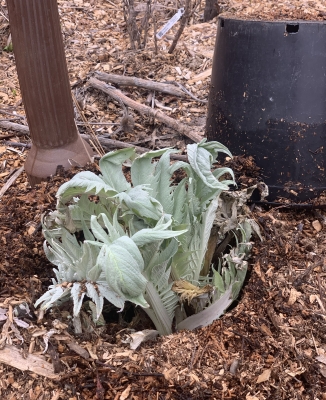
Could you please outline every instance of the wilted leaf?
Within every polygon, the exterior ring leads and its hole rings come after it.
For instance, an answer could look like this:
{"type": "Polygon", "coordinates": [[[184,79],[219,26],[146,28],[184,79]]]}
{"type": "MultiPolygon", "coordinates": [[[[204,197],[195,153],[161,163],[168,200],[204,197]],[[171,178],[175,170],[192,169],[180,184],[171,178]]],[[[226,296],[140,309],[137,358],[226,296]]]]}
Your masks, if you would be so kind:
{"type": "Polygon", "coordinates": [[[158,336],[159,332],[156,330],[150,330],[146,329],[146,330],[136,332],[129,335],[130,337],[130,348],[133,350],[137,349],[141,343],[146,341],[153,340],[158,336]]]}
{"type": "Polygon", "coordinates": [[[259,376],[256,382],[257,383],[261,383],[269,380],[270,378],[271,373],[271,369],[267,369],[263,371],[259,376]]]}
{"type": "Polygon", "coordinates": [[[323,363],[326,364],[326,355],[323,354],[321,355],[316,356],[316,360],[318,360],[318,361],[323,363]]]}
{"type": "Polygon", "coordinates": [[[206,293],[206,294],[212,292],[213,288],[211,285],[207,285],[203,287],[199,287],[194,285],[187,281],[183,280],[179,280],[173,283],[172,290],[180,295],[180,300],[183,301],[188,301],[189,304],[193,299],[202,295],[206,293]]]}

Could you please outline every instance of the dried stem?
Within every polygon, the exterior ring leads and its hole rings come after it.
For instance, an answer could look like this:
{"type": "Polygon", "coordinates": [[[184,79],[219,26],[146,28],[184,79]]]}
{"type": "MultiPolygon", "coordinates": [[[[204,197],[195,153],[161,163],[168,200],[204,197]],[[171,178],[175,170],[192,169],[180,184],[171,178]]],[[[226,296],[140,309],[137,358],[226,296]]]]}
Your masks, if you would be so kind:
{"type": "Polygon", "coordinates": [[[190,17],[191,13],[190,11],[191,7],[191,0],[186,0],[185,11],[180,21],[180,26],[171,45],[169,50],[168,51],[169,54],[172,54],[183,31],[190,17]]]}

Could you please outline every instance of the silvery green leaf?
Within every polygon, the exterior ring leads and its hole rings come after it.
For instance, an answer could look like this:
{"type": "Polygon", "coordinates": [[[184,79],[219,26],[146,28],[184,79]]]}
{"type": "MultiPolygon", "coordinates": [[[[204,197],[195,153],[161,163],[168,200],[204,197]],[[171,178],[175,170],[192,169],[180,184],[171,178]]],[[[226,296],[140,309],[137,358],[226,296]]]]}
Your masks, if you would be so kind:
{"type": "Polygon", "coordinates": [[[152,252],[148,251],[146,252],[150,254],[150,255],[145,262],[145,258],[144,257],[146,271],[151,271],[151,269],[157,265],[161,265],[164,263],[168,263],[177,252],[179,247],[178,242],[176,239],[172,239],[166,248],[162,248],[162,243],[157,243],[158,247],[155,246],[152,252]]]}
{"type": "MultiPolygon", "coordinates": [[[[193,144],[187,146],[188,158],[191,166],[194,170],[200,179],[209,187],[213,189],[229,190],[229,186],[217,180],[211,170],[211,168],[213,161],[213,157],[210,152],[203,147],[200,146],[200,144],[193,144]]],[[[229,172],[234,180],[234,175],[232,169],[225,169],[224,168],[225,172],[229,172]]]]}
{"type": "Polygon", "coordinates": [[[95,304],[91,301],[88,302],[88,307],[90,308],[92,315],[92,319],[96,326],[105,326],[106,324],[105,320],[102,314],[101,313],[98,317],[97,314],[97,308],[95,304]]]}
{"type": "Polygon", "coordinates": [[[183,230],[177,231],[167,230],[167,228],[171,226],[173,220],[169,220],[165,223],[161,222],[162,218],[154,228],[143,229],[134,234],[131,238],[136,244],[138,246],[142,246],[148,243],[150,243],[156,240],[160,240],[167,239],[181,235],[188,230],[183,230]]]}
{"type": "Polygon", "coordinates": [[[170,149],[163,149],[161,150],[150,151],[138,156],[134,161],[131,167],[131,178],[134,186],[136,186],[150,183],[154,175],[155,168],[156,164],[151,162],[153,157],[159,157],[170,149]]]}
{"type": "Polygon", "coordinates": [[[228,148],[219,142],[215,141],[208,141],[205,137],[198,145],[201,147],[206,149],[212,155],[213,161],[214,163],[217,158],[219,152],[223,153],[227,155],[232,158],[232,155],[228,148]]]}
{"type": "Polygon", "coordinates": [[[59,189],[56,196],[59,200],[61,204],[65,204],[76,196],[84,194],[104,195],[108,197],[116,195],[117,191],[113,187],[109,185],[99,176],[89,171],[84,171],[77,174],[69,181],[63,184],[59,189]]]}
{"type": "MultiPolygon", "coordinates": [[[[153,322],[155,326],[161,335],[168,335],[172,333],[172,320],[162,301],[162,299],[160,295],[152,282],[148,282],[146,289],[145,299],[150,305],[150,307],[144,309],[149,316],[153,322]]],[[[175,294],[171,291],[173,295],[175,294]]]]}
{"type": "Polygon", "coordinates": [[[174,190],[173,195],[174,201],[173,206],[173,210],[172,214],[175,221],[180,224],[184,222],[186,211],[185,211],[188,205],[188,201],[186,187],[187,180],[185,177],[178,185],[174,190]]]}
{"type": "Polygon", "coordinates": [[[105,182],[114,189],[117,193],[122,192],[129,189],[130,185],[127,181],[124,175],[122,170],[122,166],[123,162],[135,155],[135,148],[127,148],[108,153],[100,159],[99,164],[105,182]]]}
{"type": "Polygon", "coordinates": [[[148,192],[144,186],[137,186],[134,188],[130,189],[127,193],[123,192],[118,194],[117,196],[120,200],[123,203],[127,206],[129,210],[140,218],[152,220],[156,221],[160,219],[163,214],[163,208],[161,204],[154,198],[150,196],[148,192]]]}
{"type": "Polygon", "coordinates": [[[101,249],[97,262],[105,274],[109,287],[118,295],[122,297],[128,296],[132,298],[138,296],[144,292],[147,281],[142,274],[144,267],[142,256],[137,246],[131,238],[125,236],[118,239],[109,245],[104,244],[101,249]]]}
{"type": "Polygon", "coordinates": [[[97,282],[97,287],[101,295],[105,298],[112,304],[118,308],[122,311],[124,307],[125,298],[122,296],[120,296],[114,292],[112,290],[108,285],[106,281],[101,283],[97,282]]]}
{"type": "Polygon", "coordinates": [[[63,230],[61,242],[62,242],[62,248],[67,255],[69,256],[71,260],[75,260],[81,257],[82,252],[81,247],[77,240],[75,235],[70,234],[67,230],[63,230]]]}
{"type": "Polygon", "coordinates": [[[224,293],[225,292],[225,288],[222,276],[221,277],[220,273],[213,268],[213,285],[217,288],[220,293],[224,293]]]}
{"type": "Polygon", "coordinates": [[[92,232],[95,238],[99,241],[105,244],[109,244],[108,245],[112,243],[112,241],[109,235],[108,234],[102,227],[99,223],[96,216],[93,215],[91,218],[91,226],[92,232]]]}
{"type": "Polygon", "coordinates": [[[122,230],[118,228],[120,228],[118,223],[117,222],[117,213],[115,213],[115,226],[110,222],[106,214],[105,213],[101,213],[98,218],[99,219],[101,218],[104,224],[104,225],[108,232],[108,234],[110,237],[111,241],[113,241],[119,238],[120,236],[125,235],[125,232],[122,230]]]}
{"type": "Polygon", "coordinates": [[[162,206],[165,213],[170,214],[173,212],[173,189],[171,186],[171,178],[172,174],[170,168],[170,155],[179,152],[175,150],[168,149],[161,157],[155,167],[155,178],[151,182],[151,190],[152,188],[151,196],[158,200],[162,206]]]}
{"type": "Polygon", "coordinates": [[[43,244],[43,249],[46,256],[48,260],[52,263],[57,266],[56,260],[57,262],[57,257],[51,252],[48,246],[46,241],[44,241],[43,244]]]}
{"type": "Polygon", "coordinates": [[[208,243],[210,237],[213,224],[218,203],[216,199],[213,199],[210,203],[207,209],[203,214],[202,221],[199,234],[200,238],[200,242],[198,252],[197,250],[198,267],[193,277],[193,280],[198,281],[199,277],[199,274],[201,270],[203,265],[206,252],[208,243]]]}
{"type": "Polygon", "coordinates": [[[92,267],[92,268],[88,270],[86,275],[86,279],[92,282],[97,282],[102,272],[101,267],[96,264],[92,267]]]}

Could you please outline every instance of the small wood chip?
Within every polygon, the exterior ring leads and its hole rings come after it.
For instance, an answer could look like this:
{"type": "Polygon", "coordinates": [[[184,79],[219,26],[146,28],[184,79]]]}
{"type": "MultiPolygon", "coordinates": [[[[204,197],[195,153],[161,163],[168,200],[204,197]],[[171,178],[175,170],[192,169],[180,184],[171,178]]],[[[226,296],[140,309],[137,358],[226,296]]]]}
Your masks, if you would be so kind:
{"type": "Polygon", "coordinates": [[[312,222],[312,225],[314,229],[318,232],[320,232],[322,230],[322,226],[320,222],[317,220],[316,220],[312,222]]]}

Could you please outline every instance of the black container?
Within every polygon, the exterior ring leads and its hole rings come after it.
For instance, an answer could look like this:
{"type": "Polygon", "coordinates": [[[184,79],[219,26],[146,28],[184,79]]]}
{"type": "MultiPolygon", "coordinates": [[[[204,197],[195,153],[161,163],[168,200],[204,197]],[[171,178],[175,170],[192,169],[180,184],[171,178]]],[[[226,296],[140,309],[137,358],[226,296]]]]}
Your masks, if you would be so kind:
{"type": "Polygon", "coordinates": [[[295,201],[305,201],[316,196],[326,189],[325,172],[326,126],[326,22],[293,21],[289,22],[274,21],[243,20],[219,17],[209,100],[207,126],[207,136],[209,140],[218,140],[228,147],[234,155],[250,155],[254,157],[257,165],[262,168],[262,175],[270,190],[268,200],[273,201],[279,196],[288,197],[295,201]]]}

